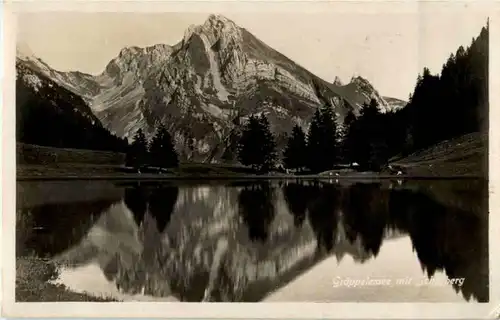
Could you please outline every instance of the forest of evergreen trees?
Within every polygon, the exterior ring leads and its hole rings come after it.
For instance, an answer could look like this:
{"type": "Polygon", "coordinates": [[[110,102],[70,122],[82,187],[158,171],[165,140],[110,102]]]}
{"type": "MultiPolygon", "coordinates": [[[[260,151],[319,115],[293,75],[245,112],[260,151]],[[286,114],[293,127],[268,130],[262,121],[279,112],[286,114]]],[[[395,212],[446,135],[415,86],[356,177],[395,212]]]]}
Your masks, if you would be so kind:
{"type": "MultiPolygon", "coordinates": [[[[293,215],[293,226],[284,233],[299,235],[306,230],[310,230],[316,241],[316,257],[350,254],[356,262],[363,263],[378,256],[388,234],[408,234],[426,277],[432,277],[438,272],[444,272],[451,278],[466,278],[462,286],[456,286],[455,291],[461,291],[466,300],[474,298],[481,302],[489,302],[488,277],[488,226],[487,211],[483,210],[481,202],[487,192],[487,184],[475,184],[468,186],[475,192],[474,203],[469,209],[445,205],[422,189],[388,189],[377,183],[354,183],[348,186],[318,182],[308,183],[290,182],[277,184],[262,180],[254,182],[234,182],[228,189],[237,192],[237,213],[242,224],[231,224],[228,234],[234,234],[243,229],[250,241],[244,245],[270,249],[289,243],[289,236],[276,236],[276,221],[284,222],[282,214],[293,215]],[[353,245],[360,250],[350,251],[353,245]],[[311,229],[304,229],[305,224],[311,229]],[[282,210],[284,204],[287,209],[282,210]]],[[[170,230],[178,230],[184,224],[192,223],[189,217],[174,220],[176,203],[180,193],[178,185],[135,184],[125,189],[124,203],[131,211],[138,226],[142,225],[147,210],[156,221],[158,232],[164,232],[170,224],[170,230]]],[[[216,236],[207,240],[217,240],[216,236]]],[[[198,301],[191,295],[192,301],[198,301]]],[[[203,296],[203,290],[198,297],[203,296]]],[[[181,272],[180,276],[187,276],[181,272]]]]}
{"type": "Polygon", "coordinates": [[[172,137],[164,125],[160,125],[157,129],[155,134],[149,143],[141,128],[135,134],[133,141],[128,148],[126,154],[126,165],[138,169],[149,166],[159,168],[171,168],[179,166],[179,157],[175,149],[172,137]]]}
{"type": "Polygon", "coordinates": [[[469,47],[459,47],[455,54],[451,54],[448,60],[443,66],[440,74],[433,76],[428,68],[424,68],[422,75],[419,75],[414,91],[411,95],[407,106],[401,110],[378,118],[382,129],[381,134],[387,142],[387,155],[392,156],[399,153],[407,154],[430,146],[439,142],[474,132],[487,133],[489,128],[488,117],[489,104],[488,83],[489,24],[481,30],[478,37],[474,39],[469,47]]]}
{"type": "Polygon", "coordinates": [[[109,132],[93,114],[91,110],[81,98],[51,82],[42,76],[36,75],[43,81],[47,81],[48,84],[34,90],[28,86],[19,78],[16,82],[16,129],[17,141],[30,144],[61,148],[68,148],[125,152],[128,144],[127,140],[118,137],[109,132]]]}
{"type": "MultiPolygon", "coordinates": [[[[487,24],[467,48],[459,47],[443,66],[441,73],[433,76],[428,68],[424,68],[423,73],[418,76],[417,83],[406,107],[398,111],[381,113],[374,99],[363,107],[359,115],[355,116],[352,111],[345,117],[343,129],[338,128],[336,116],[331,105],[325,105],[315,110],[307,135],[298,124],[293,129],[288,138],[288,142],[282,156],[282,163],[286,168],[300,171],[319,172],[332,169],[338,164],[358,163],[361,170],[380,170],[390,158],[398,155],[404,156],[442,141],[461,136],[470,133],[487,133],[489,127],[488,120],[488,63],[489,37],[487,24]]],[[[268,171],[279,163],[275,140],[271,132],[269,123],[265,116],[251,116],[243,131],[238,146],[238,158],[243,165],[249,165],[261,171],[268,171]]]]}
{"type": "MultiPolygon", "coordinates": [[[[130,145],[126,138],[120,138],[109,132],[94,115],[86,103],[79,97],[42,76],[37,74],[43,83],[40,87],[35,90],[27,85],[21,78],[16,81],[16,129],[17,141],[30,144],[60,148],[70,148],[122,152],[126,153],[126,165],[139,169],[145,166],[151,166],[159,168],[168,168],[178,166],[179,160],[173,144],[172,137],[163,125],[159,126],[155,135],[149,144],[142,130],[139,129],[130,145]]],[[[22,72],[25,68],[21,65],[17,66],[22,72]]]]}

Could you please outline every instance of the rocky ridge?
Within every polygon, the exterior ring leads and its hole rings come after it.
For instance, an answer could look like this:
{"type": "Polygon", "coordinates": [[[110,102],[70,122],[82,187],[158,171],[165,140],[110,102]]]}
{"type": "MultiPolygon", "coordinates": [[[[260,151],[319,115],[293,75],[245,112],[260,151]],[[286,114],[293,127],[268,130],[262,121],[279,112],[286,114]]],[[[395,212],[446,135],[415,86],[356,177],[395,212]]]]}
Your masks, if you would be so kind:
{"type": "Polygon", "coordinates": [[[61,86],[79,95],[86,101],[102,124],[118,136],[132,138],[137,129],[142,128],[148,136],[152,135],[158,122],[165,123],[176,139],[176,146],[183,159],[205,162],[226,162],[234,160],[233,148],[230,143],[238,132],[238,127],[250,114],[265,113],[269,119],[280,146],[284,143],[284,135],[297,123],[306,128],[316,107],[325,103],[332,104],[341,120],[348,110],[358,110],[361,103],[375,96],[385,110],[388,104],[366,80],[355,78],[346,87],[337,82],[331,84],[319,78],[268,46],[232,21],[222,15],[210,15],[202,25],[192,26],[187,29],[182,40],[173,46],[159,44],[144,48],[130,47],[122,49],[116,57],[110,61],[102,73],[95,76],[78,72],[61,72],[54,70],[42,61],[31,54],[18,54],[18,58],[35,70],[43,73],[61,86]]]}

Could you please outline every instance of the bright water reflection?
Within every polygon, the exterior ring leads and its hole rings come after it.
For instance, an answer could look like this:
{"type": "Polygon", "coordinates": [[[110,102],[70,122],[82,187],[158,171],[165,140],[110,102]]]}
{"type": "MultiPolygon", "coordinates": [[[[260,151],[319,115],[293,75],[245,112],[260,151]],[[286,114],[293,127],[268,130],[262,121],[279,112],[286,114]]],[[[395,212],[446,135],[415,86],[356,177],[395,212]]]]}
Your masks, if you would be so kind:
{"type": "Polygon", "coordinates": [[[488,240],[487,189],[485,182],[470,180],[391,183],[331,183],[295,181],[211,183],[133,183],[120,185],[109,182],[61,183],[18,183],[19,195],[17,234],[17,256],[43,256],[63,264],[57,281],[76,291],[115,297],[121,300],[214,301],[447,301],[488,301],[488,240]],[[415,285],[430,277],[435,285],[415,285]],[[389,280],[393,285],[375,285],[373,281],[389,280]],[[397,279],[410,279],[411,283],[394,285],[397,279]],[[446,279],[463,279],[464,283],[446,283],[446,279]],[[352,286],[352,281],[366,280],[365,285],[352,286]]]}

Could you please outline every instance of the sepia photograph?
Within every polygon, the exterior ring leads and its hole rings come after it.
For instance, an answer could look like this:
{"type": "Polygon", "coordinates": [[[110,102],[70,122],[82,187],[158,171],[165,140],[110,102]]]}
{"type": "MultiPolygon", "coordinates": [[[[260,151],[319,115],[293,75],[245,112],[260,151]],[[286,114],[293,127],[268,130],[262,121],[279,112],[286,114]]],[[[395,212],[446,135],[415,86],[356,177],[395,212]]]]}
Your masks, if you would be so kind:
{"type": "Polygon", "coordinates": [[[456,303],[466,306],[499,302],[491,293],[490,253],[498,243],[490,243],[489,176],[489,43],[490,15],[484,10],[435,4],[385,12],[339,11],[308,12],[292,11],[214,11],[115,12],[105,11],[29,11],[16,13],[14,97],[15,129],[15,213],[9,213],[15,221],[15,302],[101,302],[100,308],[122,302],[260,303],[283,303],[369,303],[456,303]]]}

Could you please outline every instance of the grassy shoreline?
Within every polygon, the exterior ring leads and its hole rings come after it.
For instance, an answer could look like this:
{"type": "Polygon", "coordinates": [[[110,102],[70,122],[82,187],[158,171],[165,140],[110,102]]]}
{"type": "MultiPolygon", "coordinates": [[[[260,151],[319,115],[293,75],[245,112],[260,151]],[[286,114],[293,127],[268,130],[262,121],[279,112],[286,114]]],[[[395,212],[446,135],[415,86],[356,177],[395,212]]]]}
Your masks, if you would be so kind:
{"type": "Polygon", "coordinates": [[[31,166],[19,165],[17,169],[16,181],[83,180],[197,180],[320,180],[333,180],[342,179],[355,180],[420,179],[487,179],[486,175],[473,170],[458,172],[454,170],[440,170],[436,172],[417,170],[411,170],[399,175],[386,172],[350,172],[335,171],[318,174],[287,174],[278,172],[262,174],[243,172],[238,168],[232,169],[228,167],[223,168],[215,166],[205,165],[182,167],[172,170],[167,173],[146,173],[124,172],[117,167],[107,166],[103,167],[81,166],[31,166]]]}
{"type": "Polygon", "coordinates": [[[168,169],[163,173],[144,173],[139,174],[124,166],[124,155],[90,150],[64,149],[30,145],[18,143],[16,177],[18,181],[35,180],[43,181],[58,180],[228,180],[289,179],[316,180],[335,179],[363,180],[412,179],[488,179],[487,144],[487,136],[474,133],[439,143],[429,148],[417,152],[401,159],[394,158],[389,161],[394,168],[385,168],[379,172],[359,172],[351,170],[334,170],[317,174],[302,174],[294,175],[281,172],[274,172],[266,174],[259,174],[250,168],[239,165],[229,164],[183,163],[177,168],[168,169]],[[401,175],[394,174],[401,169],[401,175]]]}
{"type": "Polygon", "coordinates": [[[270,175],[248,176],[241,175],[235,176],[215,176],[217,175],[193,176],[149,175],[95,175],[83,176],[66,175],[62,176],[17,176],[16,181],[46,181],[69,180],[152,180],[160,181],[177,180],[300,180],[376,180],[398,180],[403,179],[426,180],[446,180],[469,179],[488,179],[481,175],[436,176],[410,175],[350,175],[334,177],[321,175],[270,175]]]}
{"type": "Polygon", "coordinates": [[[74,292],[62,285],[56,285],[49,282],[57,277],[57,266],[45,259],[33,257],[18,257],[16,260],[16,277],[15,300],[17,302],[60,302],[64,301],[71,302],[112,302],[117,300],[97,297],[87,294],[74,292]]]}

